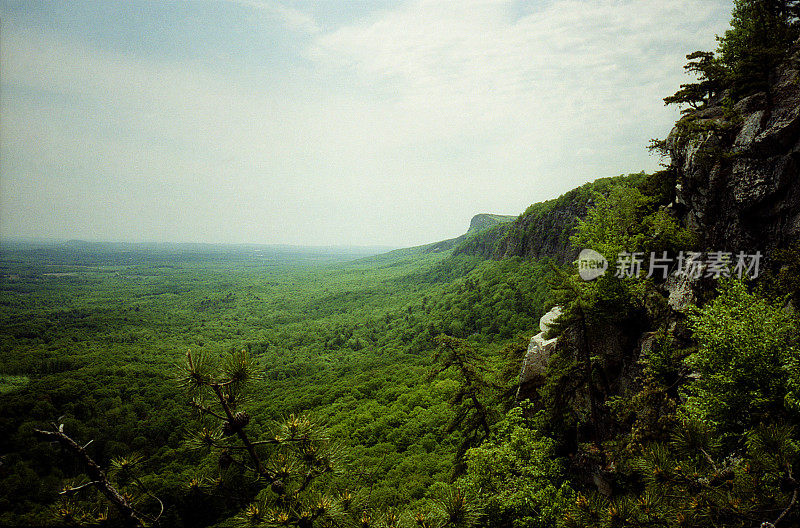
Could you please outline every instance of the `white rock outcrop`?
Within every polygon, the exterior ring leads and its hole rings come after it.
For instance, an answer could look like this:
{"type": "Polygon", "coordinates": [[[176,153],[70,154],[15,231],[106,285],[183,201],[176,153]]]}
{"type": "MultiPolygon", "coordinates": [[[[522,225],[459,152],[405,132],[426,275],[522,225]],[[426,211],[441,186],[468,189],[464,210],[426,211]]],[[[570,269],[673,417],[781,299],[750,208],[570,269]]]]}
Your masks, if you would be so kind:
{"type": "Polygon", "coordinates": [[[524,358],[520,374],[520,385],[537,378],[546,374],[548,362],[557,342],[557,338],[546,339],[545,336],[554,322],[562,313],[561,307],[555,306],[548,312],[542,316],[539,323],[540,333],[532,337],[529,344],[527,352],[524,358]]]}

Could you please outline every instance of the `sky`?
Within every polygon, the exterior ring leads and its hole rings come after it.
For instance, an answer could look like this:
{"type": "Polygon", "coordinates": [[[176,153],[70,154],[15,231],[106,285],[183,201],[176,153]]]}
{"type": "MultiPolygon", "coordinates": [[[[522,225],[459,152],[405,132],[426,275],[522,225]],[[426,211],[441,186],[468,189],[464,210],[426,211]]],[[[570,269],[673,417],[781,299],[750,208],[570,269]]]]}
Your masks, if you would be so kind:
{"type": "Polygon", "coordinates": [[[475,213],[520,214],[532,203],[549,199],[596,178],[658,169],[662,160],[646,151],[650,138],[665,138],[679,114],[661,100],[690,79],[683,70],[687,52],[712,49],[728,25],[733,0],[448,0],[370,1],[342,0],[22,1],[0,0],[0,238],[108,241],[411,246],[461,235],[475,213]]]}

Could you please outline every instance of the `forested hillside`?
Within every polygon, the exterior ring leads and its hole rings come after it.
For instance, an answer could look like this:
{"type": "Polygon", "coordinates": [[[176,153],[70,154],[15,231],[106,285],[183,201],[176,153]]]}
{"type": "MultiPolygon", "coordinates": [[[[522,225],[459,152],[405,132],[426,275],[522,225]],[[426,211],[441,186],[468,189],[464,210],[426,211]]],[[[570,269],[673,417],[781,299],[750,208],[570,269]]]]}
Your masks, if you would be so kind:
{"type": "Polygon", "coordinates": [[[464,237],[376,255],[253,247],[144,247],[73,244],[0,245],[0,525],[396,527],[788,527],[800,525],[800,280],[798,153],[800,149],[800,1],[736,0],[730,30],[719,38],[719,49],[689,53],[686,69],[697,77],[664,100],[684,110],[668,138],[652,142],[669,163],[661,172],[599,179],[549,201],[533,204],[516,219],[479,214],[464,237]],[[608,263],[607,271],[587,280],[572,263],[583,248],[608,263]],[[539,370],[519,385],[522,362],[539,370]],[[547,331],[538,337],[540,317],[549,312],[547,331]]]}
{"type": "MultiPolygon", "coordinates": [[[[83,469],[73,458],[35,440],[32,431],[59,419],[70,436],[83,443],[93,440],[87,451],[104,467],[117,457],[142,456],[142,482],[167,505],[162,523],[212,524],[238,512],[248,492],[232,502],[215,502],[198,511],[188,484],[194,480],[210,485],[212,476],[185,442],[194,427],[190,407],[177,381],[178,366],[188,350],[221,359],[245,349],[257,364],[258,378],[251,387],[252,401],[248,406],[255,434],[266,434],[272,421],[309,410],[345,448],[344,466],[354,473],[341,478],[356,490],[370,486],[372,506],[399,506],[425,498],[432,483],[449,480],[461,432],[447,430],[453,411],[446,402],[458,385],[454,375],[427,382],[434,337],[444,333],[485,343],[495,350],[514,336],[534,330],[544,304],[546,267],[517,259],[494,263],[452,258],[449,252],[409,250],[353,261],[353,255],[325,255],[273,250],[211,248],[162,249],[73,245],[47,246],[4,244],[2,254],[2,453],[2,523],[6,525],[53,524],[62,482],[80,482],[83,469]]],[[[108,507],[100,503],[94,511],[87,504],[61,512],[69,522],[102,514],[108,507]]],[[[202,492],[216,497],[213,486],[202,492]]]]}

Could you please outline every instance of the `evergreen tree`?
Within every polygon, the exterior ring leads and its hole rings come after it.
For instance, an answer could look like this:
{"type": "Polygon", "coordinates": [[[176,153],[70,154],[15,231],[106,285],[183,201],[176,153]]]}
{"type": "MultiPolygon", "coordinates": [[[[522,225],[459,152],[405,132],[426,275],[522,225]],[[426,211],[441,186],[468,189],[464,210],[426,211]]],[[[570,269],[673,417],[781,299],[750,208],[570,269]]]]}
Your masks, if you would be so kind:
{"type": "Polygon", "coordinates": [[[41,440],[54,442],[77,458],[90,480],[65,483],[60,493],[60,501],[56,509],[57,517],[68,526],[82,525],[111,524],[132,527],[157,526],[164,511],[164,505],[135,474],[135,468],[141,461],[141,457],[135,454],[127,457],[118,457],[112,460],[109,470],[105,472],[89,454],[86,449],[92,441],[82,446],[64,432],[64,424],[53,424],[53,430],[34,429],[35,435],[41,440]],[[157,502],[159,510],[157,514],[147,512],[145,502],[157,502]],[[113,506],[113,510],[109,511],[108,502],[113,506]],[[116,482],[112,482],[110,477],[115,477],[116,482]]]}
{"type": "Polygon", "coordinates": [[[729,29],[718,40],[719,44],[717,52],[696,51],[686,56],[689,61],[683,68],[697,76],[697,82],[682,84],[676,93],[664,99],[665,104],[688,105],[684,113],[700,108],[727,89],[733,100],[761,91],[768,91],[770,74],[779,63],[786,58],[790,46],[800,35],[800,0],[735,0],[729,29]]]}
{"type": "Polygon", "coordinates": [[[455,413],[448,427],[448,432],[459,430],[464,438],[456,453],[456,464],[452,475],[457,476],[465,469],[463,458],[468,449],[479,445],[490,435],[491,411],[487,401],[490,393],[496,390],[495,386],[487,380],[486,368],[477,353],[466,341],[446,335],[441,335],[436,338],[439,347],[434,356],[434,360],[437,364],[430,374],[430,379],[447,370],[452,369],[457,373],[459,386],[449,402],[455,413]]]}
{"type": "Polygon", "coordinates": [[[727,81],[735,98],[759,91],[767,90],[769,75],[773,68],[786,56],[788,48],[798,36],[797,20],[800,15],[800,0],[736,0],[731,21],[731,27],[719,40],[719,56],[727,71],[727,81]]]}
{"type": "Polygon", "coordinates": [[[324,477],[333,473],[337,467],[338,450],[322,428],[306,416],[291,415],[269,434],[262,433],[255,439],[247,428],[251,417],[242,407],[247,400],[246,386],[256,375],[256,364],[245,350],[227,356],[221,365],[214,365],[206,356],[187,354],[180,381],[191,397],[191,404],[205,420],[216,422],[216,427],[207,423],[194,435],[193,442],[200,449],[217,451],[219,468],[213,478],[218,485],[222,483],[232,467],[239,479],[247,475],[255,478],[257,498],[241,511],[240,518],[245,524],[307,528],[325,526],[365,516],[366,512],[351,509],[352,502],[345,496],[334,497],[329,488],[319,483],[324,477]]]}
{"type": "Polygon", "coordinates": [[[689,112],[703,107],[714,97],[718,94],[723,86],[725,70],[719,59],[712,52],[696,51],[687,55],[688,63],[683,67],[687,72],[695,74],[699,82],[682,84],[679,89],[674,95],[664,98],[665,104],[689,105],[683,112],[689,112]]]}

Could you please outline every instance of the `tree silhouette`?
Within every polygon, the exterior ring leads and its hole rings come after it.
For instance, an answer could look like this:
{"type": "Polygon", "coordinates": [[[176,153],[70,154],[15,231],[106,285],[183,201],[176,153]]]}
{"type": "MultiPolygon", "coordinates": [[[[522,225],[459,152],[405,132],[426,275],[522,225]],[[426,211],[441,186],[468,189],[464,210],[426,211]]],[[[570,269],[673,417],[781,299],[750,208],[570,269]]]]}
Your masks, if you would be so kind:
{"type": "Polygon", "coordinates": [[[448,432],[459,430],[464,436],[464,440],[457,451],[453,477],[458,476],[465,469],[463,457],[469,448],[479,445],[490,435],[491,413],[486,401],[497,388],[487,378],[486,368],[475,350],[464,340],[441,334],[435,339],[439,347],[434,355],[435,366],[428,377],[432,379],[446,370],[453,369],[458,374],[459,387],[449,401],[455,413],[448,427],[448,432]]]}

